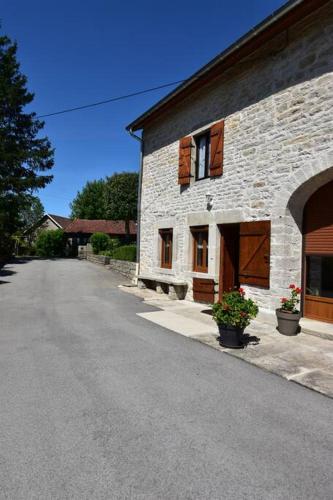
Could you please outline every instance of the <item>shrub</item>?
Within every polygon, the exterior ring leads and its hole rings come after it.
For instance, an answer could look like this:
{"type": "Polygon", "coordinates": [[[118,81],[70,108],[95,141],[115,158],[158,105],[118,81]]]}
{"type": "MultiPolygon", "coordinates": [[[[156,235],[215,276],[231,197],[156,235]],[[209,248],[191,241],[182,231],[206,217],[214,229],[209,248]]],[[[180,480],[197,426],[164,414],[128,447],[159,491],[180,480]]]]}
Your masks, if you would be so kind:
{"type": "Polygon", "coordinates": [[[64,234],[62,230],[58,229],[59,230],[44,230],[39,233],[36,242],[36,255],[43,257],[60,257],[64,255],[65,241],[64,234]]]}
{"type": "Polygon", "coordinates": [[[121,246],[120,240],[117,238],[110,238],[109,243],[108,250],[109,250],[111,254],[113,251],[121,246]]]}
{"type": "Polygon", "coordinates": [[[18,256],[34,256],[36,253],[36,247],[33,245],[29,245],[28,243],[26,244],[20,245],[18,248],[18,256]]]}
{"type": "Polygon", "coordinates": [[[244,291],[241,287],[238,291],[225,292],[220,302],[213,304],[212,308],[213,312],[213,318],[218,325],[234,326],[240,328],[244,328],[250,324],[251,319],[255,318],[258,313],[258,306],[250,299],[246,299],[244,291]]]}
{"type": "Polygon", "coordinates": [[[103,250],[99,251],[99,254],[102,255],[112,257],[115,250],[120,247],[121,244],[118,238],[109,238],[108,247],[106,250],[103,250]]]}
{"type": "Polygon", "coordinates": [[[115,249],[113,252],[112,258],[118,260],[123,260],[132,262],[136,262],[136,246],[135,244],[131,244],[129,245],[125,245],[115,249]]]}
{"type": "Polygon", "coordinates": [[[113,254],[110,250],[103,250],[99,252],[99,255],[103,256],[112,257],[112,253],[113,254]]]}
{"type": "Polygon", "coordinates": [[[91,244],[93,249],[93,253],[95,254],[99,254],[106,250],[108,250],[110,242],[110,238],[107,234],[100,232],[96,232],[91,236],[90,241],[91,244]]]}

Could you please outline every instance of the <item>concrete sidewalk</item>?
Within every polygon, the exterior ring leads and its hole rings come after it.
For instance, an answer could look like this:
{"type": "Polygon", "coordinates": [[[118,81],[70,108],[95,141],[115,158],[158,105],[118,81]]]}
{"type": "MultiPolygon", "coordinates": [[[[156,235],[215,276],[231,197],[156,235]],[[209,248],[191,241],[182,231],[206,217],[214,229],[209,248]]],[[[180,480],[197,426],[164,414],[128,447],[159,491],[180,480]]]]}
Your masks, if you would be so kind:
{"type": "Polygon", "coordinates": [[[255,320],[246,330],[248,345],[243,349],[229,349],[221,347],[218,342],[218,334],[217,327],[210,314],[208,306],[188,301],[174,301],[151,290],[140,290],[135,287],[122,287],[122,290],[132,293],[143,299],[145,303],[156,307],[161,310],[137,314],[145,319],[175,332],[206,344],[222,352],[242,359],[257,366],[333,398],[333,341],[304,333],[301,333],[294,337],[287,337],[278,333],[275,327],[268,323],[255,320]]]}

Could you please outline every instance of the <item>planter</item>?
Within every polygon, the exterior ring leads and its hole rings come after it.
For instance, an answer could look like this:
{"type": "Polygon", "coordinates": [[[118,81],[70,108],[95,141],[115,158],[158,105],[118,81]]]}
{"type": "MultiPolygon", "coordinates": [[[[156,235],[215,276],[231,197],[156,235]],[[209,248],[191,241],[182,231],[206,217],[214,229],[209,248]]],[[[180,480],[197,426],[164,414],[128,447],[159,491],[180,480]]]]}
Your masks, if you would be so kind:
{"type": "Polygon", "coordinates": [[[224,347],[233,348],[243,348],[243,337],[244,329],[236,327],[229,325],[218,325],[219,332],[220,336],[219,340],[219,344],[224,347]]]}
{"type": "Polygon", "coordinates": [[[295,313],[291,313],[283,311],[277,308],[276,313],[278,324],[278,330],[281,334],[289,336],[294,336],[298,334],[299,330],[299,323],[301,316],[300,312],[295,313]]]}

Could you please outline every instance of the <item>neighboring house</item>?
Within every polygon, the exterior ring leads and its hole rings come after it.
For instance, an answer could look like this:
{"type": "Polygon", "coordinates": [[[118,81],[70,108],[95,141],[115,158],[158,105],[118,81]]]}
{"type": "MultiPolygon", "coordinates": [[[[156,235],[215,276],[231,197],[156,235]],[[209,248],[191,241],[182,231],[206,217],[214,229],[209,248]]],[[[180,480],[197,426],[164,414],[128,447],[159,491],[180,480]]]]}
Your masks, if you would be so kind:
{"type": "Polygon", "coordinates": [[[46,229],[50,230],[54,230],[58,229],[65,230],[66,228],[72,221],[71,219],[65,217],[52,214],[45,214],[38,222],[24,232],[24,237],[30,244],[35,241],[39,232],[46,229]]]}
{"type": "Polygon", "coordinates": [[[71,245],[76,246],[87,245],[91,235],[97,232],[101,232],[106,234],[113,238],[118,238],[121,243],[128,243],[136,241],[136,222],[131,220],[128,224],[124,221],[108,220],[100,220],[76,219],[66,227],[65,233],[71,245]]]}
{"type": "Polygon", "coordinates": [[[290,282],[303,286],[302,308],[304,316],[333,323],[333,1],[292,0],[219,55],[127,127],[131,133],[142,129],[143,155],[141,170],[141,214],[139,219],[140,241],[139,283],[157,285],[158,290],[168,285],[174,294],[184,287],[186,298],[209,302],[217,301],[224,291],[242,285],[269,318],[279,304],[279,298],[286,295],[290,282]]]}

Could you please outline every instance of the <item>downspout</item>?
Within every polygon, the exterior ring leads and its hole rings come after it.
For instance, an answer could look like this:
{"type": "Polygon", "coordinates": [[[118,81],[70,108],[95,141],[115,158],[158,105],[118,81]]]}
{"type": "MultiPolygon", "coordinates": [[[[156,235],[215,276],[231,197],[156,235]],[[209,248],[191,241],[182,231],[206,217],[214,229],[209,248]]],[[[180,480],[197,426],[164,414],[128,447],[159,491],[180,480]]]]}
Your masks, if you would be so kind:
{"type": "Polygon", "coordinates": [[[137,241],[136,258],[137,262],[136,277],[138,277],[140,273],[140,250],[141,228],[141,204],[142,182],[143,163],[144,149],[144,143],[143,139],[139,136],[133,133],[132,129],[129,127],[128,131],[131,136],[135,139],[140,142],[140,156],[139,179],[138,193],[137,208],[137,241]]]}

